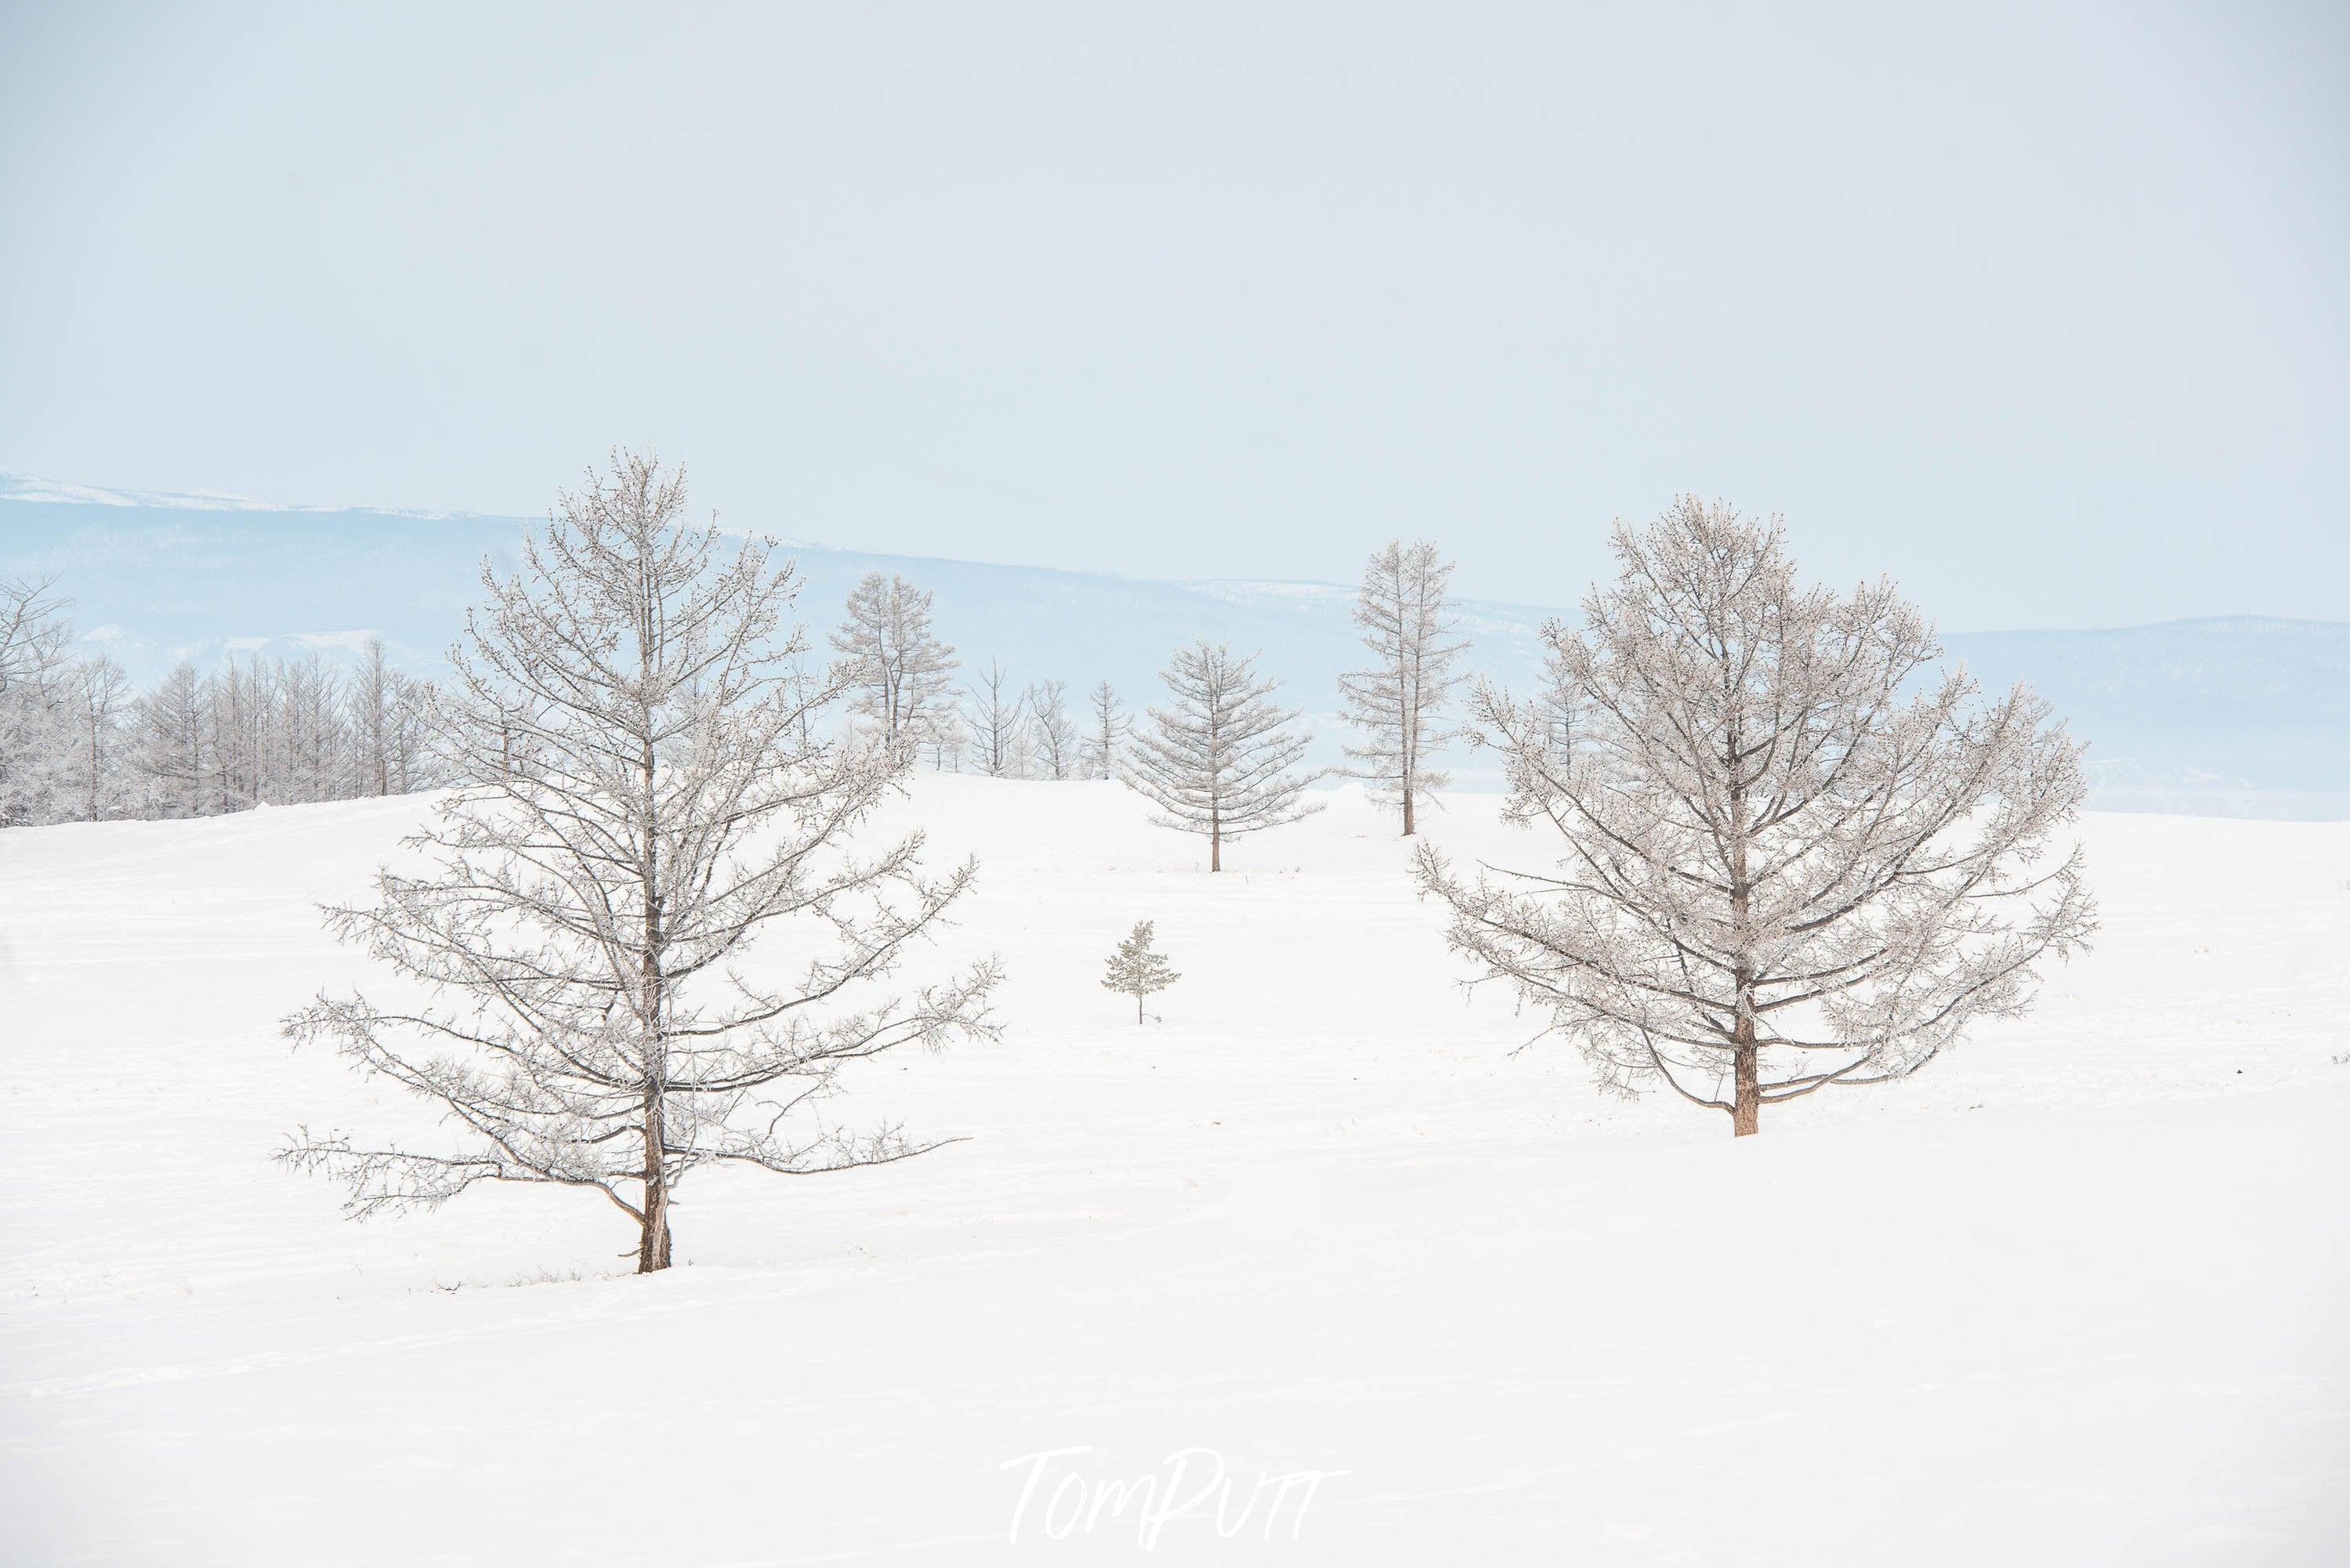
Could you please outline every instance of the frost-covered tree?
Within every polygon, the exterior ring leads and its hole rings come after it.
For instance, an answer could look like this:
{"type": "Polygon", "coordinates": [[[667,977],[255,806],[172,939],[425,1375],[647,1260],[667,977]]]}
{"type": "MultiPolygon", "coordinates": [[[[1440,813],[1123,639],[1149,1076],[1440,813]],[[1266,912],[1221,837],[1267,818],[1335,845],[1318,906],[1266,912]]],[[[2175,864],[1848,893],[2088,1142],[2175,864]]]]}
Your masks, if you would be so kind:
{"type": "Polygon", "coordinates": [[[284,782],[283,800],[307,803],[345,798],[359,792],[353,774],[357,760],[343,711],[344,696],[338,671],[327,665],[314,648],[300,659],[278,665],[273,685],[277,711],[276,755],[272,772],[284,782]]]}
{"type": "Polygon", "coordinates": [[[56,668],[64,661],[64,648],[70,636],[70,624],[64,616],[68,602],[56,593],[54,578],[0,577],[0,680],[11,686],[36,672],[56,668]]]}
{"type": "MultiPolygon", "coordinates": [[[[1512,693],[1479,677],[1469,702],[1472,719],[1487,719],[1483,724],[1472,722],[1461,732],[1471,747],[1510,746],[1510,737],[1520,737],[1544,752],[1550,771],[1558,774],[1572,766],[1582,733],[1579,701],[1568,678],[1555,657],[1545,659],[1545,678],[1531,698],[1520,702],[1512,693]],[[1505,711],[1511,716],[1508,724],[1492,723],[1488,716],[1505,711]]],[[[1547,640],[1551,628],[1544,626],[1544,636],[1547,640]]]]}
{"type": "Polygon", "coordinates": [[[216,782],[216,812],[251,808],[261,802],[267,775],[269,747],[267,743],[267,685],[257,657],[250,653],[242,660],[231,655],[209,683],[211,699],[208,721],[216,782]]]}
{"type": "Polygon", "coordinates": [[[1570,761],[1578,741],[1580,704],[1570,680],[1554,660],[1546,660],[1546,679],[1531,702],[1529,721],[1555,765],[1564,766],[1570,761]]]}
{"type": "Polygon", "coordinates": [[[66,743],[55,778],[63,812],[77,820],[94,822],[124,815],[130,805],[130,742],[126,732],[133,699],[127,675],[110,657],[102,654],[73,663],[66,680],[66,743]]]}
{"type": "Polygon", "coordinates": [[[1272,699],[1280,682],[1253,673],[1253,659],[1202,639],[1191,648],[1177,649],[1162,677],[1171,699],[1169,708],[1147,710],[1153,726],[1133,735],[1122,778],[1159,807],[1156,823],[1209,838],[1211,871],[1220,871],[1222,844],[1255,831],[1293,822],[1323,807],[1300,797],[1318,774],[1293,772],[1306,752],[1310,738],[1294,728],[1298,712],[1280,708],[1272,699]]]}
{"type": "Polygon", "coordinates": [[[1339,677],[1346,718],[1361,732],[1362,743],[1346,747],[1346,754],[1357,763],[1357,774],[1369,782],[1375,797],[1399,805],[1403,836],[1416,833],[1416,805],[1450,780],[1428,761],[1452,735],[1440,722],[1443,707],[1462,677],[1454,668],[1466,647],[1447,612],[1446,593],[1454,565],[1440,558],[1433,544],[1423,539],[1407,546],[1394,540],[1369,559],[1353,617],[1373,658],[1370,668],[1339,677]]]}
{"type": "Polygon", "coordinates": [[[1079,738],[1066,702],[1065,681],[1047,680],[1031,685],[1024,696],[1030,717],[1028,750],[1041,775],[1056,781],[1075,777],[1078,767],[1079,738]]]}
{"type": "Polygon", "coordinates": [[[1009,677],[1000,661],[993,661],[977,675],[968,692],[969,712],[967,722],[972,756],[979,771],[995,778],[1024,777],[1029,751],[1028,716],[1025,696],[1012,690],[1009,677]]]}
{"type": "Polygon", "coordinates": [[[809,742],[787,667],[806,634],[787,623],[796,578],[755,540],[723,548],[717,530],[686,527],[683,479],[640,456],[620,455],[526,540],[523,571],[504,580],[484,568],[487,604],[471,615],[443,712],[458,729],[465,774],[413,846],[430,865],[421,874],[380,873],[376,906],[331,910],[331,929],[411,981],[393,1005],[324,995],[286,1023],[296,1041],[333,1043],[352,1063],[437,1105],[452,1132],[435,1146],[367,1145],[305,1133],[283,1158],[347,1181],[352,1213],[442,1202],[480,1181],[557,1184],[598,1192],[637,1227],[640,1272],[669,1266],[672,1197],[691,1171],[717,1162],[798,1174],[893,1161],[926,1148],[889,1127],[860,1137],[813,1120],[843,1065],[905,1044],[994,1033],[986,1005],[999,971],[991,960],[901,999],[880,983],[972,884],[971,863],[932,880],[920,871],[920,834],[859,852],[851,840],[910,763],[905,748],[870,738],[809,742]],[[481,743],[501,716],[522,732],[504,770],[481,743]],[[787,951],[769,957],[759,940],[773,935],[787,951]]]}
{"type": "Polygon", "coordinates": [[[205,731],[206,698],[193,665],[182,659],[134,704],[131,765],[141,779],[148,809],[153,815],[184,817],[199,815],[205,809],[203,792],[206,768],[205,731]]]}
{"type": "Polygon", "coordinates": [[[1547,868],[1455,877],[1430,846],[1419,852],[1422,887],[1451,907],[1451,943],[1575,1039],[1607,1089],[1627,1093],[1659,1080],[1695,1104],[1727,1112],[1737,1136],[1758,1131],[1760,1108],[1834,1085],[1875,1084],[1915,1072],[1980,1019],[2019,1014],[2033,996],[2035,964],[2079,947],[2095,928],[2079,849],[2063,842],[2084,791],[2077,747],[2025,687],[1987,701],[1964,670],[1929,671],[1941,651],[1929,627],[1887,580],[1861,586],[1849,598],[1798,583],[1777,519],[1762,525],[1686,497],[1647,530],[1616,530],[1619,580],[1588,597],[1579,634],[1555,622],[1544,631],[1555,680],[1576,698],[1577,743],[1563,753],[1531,710],[1489,700],[1478,716],[1508,763],[1510,817],[1555,828],[1563,858],[1547,868]]]}
{"type": "Polygon", "coordinates": [[[784,681],[799,713],[800,741],[805,747],[814,744],[819,716],[816,705],[827,694],[838,691],[837,677],[825,668],[815,650],[806,649],[786,659],[784,681]]]}
{"type": "Polygon", "coordinates": [[[1170,986],[1181,976],[1170,968],[1166,956],[1153,950],[1154,921],[1139,920],[1127,939],[1122,940],[1107,961],[1107,971],[1102,982],[1104,987],[1136,998],[1138,1025],[1145,1021],[1144,1002],[1148,996],[1170,986]]]}
{"type": "Polygon", "coordinates": [[[971,732],[959,706],[951,704],[936,710],[924,722],[917,754],[936,773],[961,772],[972,743],[971,732]]]}
{"type": "Polygon", "coordinates": [[[54,784],[69,746],[67,646],[72,631],[65,615],[67,602],[55,593],[52,580],[0,576],[0,825],[49,821],[56,804],[54,784]]]}
{"type": "Polygon", "coordinates": [[[348,769],[358,794],[381,796],[391,793],[392,768],[390,753],[399,692],[398,672],[391,667],[381,638],[370,638],[362,649],[361,660],[351,680],[347,696],[348,734],[354,752],[348,769]]]}
{"type": "Polygon", "coordinates": [[[396,677],[390,722],[386,746],[386,760],[394,794],[435,787],[445,780],[444,769],[433,752],[433,711],[439,696],[433,683],[401,675],[396,677]]]}
{"type": "Polygon", "coordinates": [[[900,576],[868,571],[847,597],[846,620],[831,635],[831,645],[844,656],[849,670],[849,711],[892,747],[911,751],[922,744],[931,725],[944,722],[953,705],[954,649],[938,640],[931,629],[932,594],[916,588],[900,576]]]}
{"type": "Polygon", "coordinates": [[[1130,722],[1110,683],[1106,680],[1098,683],[1089,695],[1091,719],[1083,746],[1081,761],[1085,777],[1106,781],[1116,777],[1119,749],[1128,735],[1130,722]]]}

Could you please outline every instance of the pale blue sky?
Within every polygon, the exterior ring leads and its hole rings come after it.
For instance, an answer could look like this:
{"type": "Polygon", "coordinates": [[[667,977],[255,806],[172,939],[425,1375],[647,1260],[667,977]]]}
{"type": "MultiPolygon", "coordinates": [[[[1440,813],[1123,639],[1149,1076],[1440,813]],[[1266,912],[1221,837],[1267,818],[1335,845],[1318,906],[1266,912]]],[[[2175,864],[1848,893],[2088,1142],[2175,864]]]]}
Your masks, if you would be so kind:
{"type": "Polygon", "coordinates": [[[611,443],[650,442],[691,464],[698,501],[785,534],[856,547],[1179,577],[1347,577],[1387,535],[1430,533],[1460,556],[1465,591],[1507,600],[1570,601],[1601,563],[1604,525],[1690,488],[1788,514],[1801,560],[1823,577],[1891,570],[1946,626],[2113,625],[2219,612],[2350,618],[2350,27],[2342,6],[1847,8],[1843,10],[1087,5],[724,10],[0,7],[0,466],[66,481],[321,503],[527,513],[611,443]]]}

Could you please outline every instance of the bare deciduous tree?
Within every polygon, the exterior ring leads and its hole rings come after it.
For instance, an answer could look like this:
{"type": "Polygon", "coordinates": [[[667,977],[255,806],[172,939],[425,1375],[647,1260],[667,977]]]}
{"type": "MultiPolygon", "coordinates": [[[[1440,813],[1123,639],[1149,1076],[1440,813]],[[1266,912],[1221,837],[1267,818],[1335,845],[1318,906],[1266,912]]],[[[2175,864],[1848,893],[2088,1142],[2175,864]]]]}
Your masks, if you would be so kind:
{"type": "Polygon", "coordinates": [[[363,650],[361,662],[351,682],[348,698],[349,735],[356,751],[352,769],[357,794],[382,796],[391,793],[392,768],[390,752],[398,696],[398,672],[391,668],[382,639],[370,637],[363,650]]]}
{"type": "Polygon", "coordinates": [[[1129,722],[1110,683],[1106,680],[1098,683],[1089,695],[1092,721],[1083,749],[1082,762],[1086,777],[1106,781],[1116,777],[1118,749],[1128,732],[1129,722]]]}
{"type": "Polygon", "coordinates": [[[1570,763],[1578,741],[1580,703],[1570,681],[1554,661],[1549,661],[1546,679],[1531,703],[1529,721],[1555,765],[1564,766],[1570,763]]]}
{"type": "Polygon", "coordinates": [[[206,755],[205,731],[207,702],[203,684],[192,665],[182,659],[171,670],[153,691],[140,697],[135,705],[136,739],[132,765],[145,782],[150,811],[161,815],[184,818],[203,813],[206,755]]]}
{"type": "Polygon", "coordinates": [[[1291,772],[1304,755],[1310,739],[1291,728],[1299,714],[1272,701],[1279,681],[1255,676],[1252,660],[1203,639],[1191,649],[1179,649],[1162,676],[1172,699],[1170,708],[1147,711],[1155,726],[1134,736],[1122,778],[1160,808],[1156,823],[1209,838],[1211,871],[1220,871],[1222,843],[1264,828],[1293,822],[1323,807],[1300,796],[1319,774],[1291,772]]]}
{"type": "Polygon", "coordinates": [[[931,596],[896,576],[868,571],[847,597],[847,618],[831,635],[831,645],[844,655],[850,673],[849,711],[880,735],[886,745],[910,753],[925,742],[927,729],[953,707],[954,649],[931,633],[931,596]]]}
{"type": "Polygon", "coordinates": [[[1042,774],[1054,780],[1067,780],[1075,775],[1078,765],[1078,737],[1066,701],[1066,682],[1049,679],[1029,686],[1024,697],[1030,718],[1031,752],[1042,774]]]}
{"type": "Polygon", "coordinates": [[[268,711],[264,677],[256,656],[250,654],[241,661],[232,653],[209,683],[211,699],[207,724],[211,735],[216,791],[214,810],[224,813],[260,804],[266,774],[265,717],[268,711]]]}
{"type": "Polygon", "coordinates": [[[55,578],[0,577],[0,691],[60,663],[70,629],[64,615],[68,602],[55,593],[55,578]]]}
{"type": "Polygon", "coordinates": [[[342,798],[363,792],[355,775],[358,760],[343,711],[344,695],[338,671],[326,665],[315,648],[302,659],[280,664],[274,687],[278,711],[275,739],[279,748],[273,770],[285,784],[285,800],[309,803],[342,798]]]}
{"type": "Polygon", "coordinates": [[[69,798],[74,816],[90,823],[123,815],[128,803],[123,753],[129,749],[124,731],[131,702],[130,686],[121,668],[109,657],[103,654],[74,663],[67,678],[69,747],[58,782],[69,798]]]}
{"type": "Polygon", "coordinates": [[[1370,558],[1353,617],[1375,661],[1371,669],[1340,676],[1347,717],[1364,735],[1363,744],[1345,748],[1378,798],[1399,805],[1403,836],[1416,832],[1416,805],[1430,792],[1443,788],[1450,778],[1429,765],[1428,758],[1452,736],[1439,722],[1443,704],[1462,678],[1453,668],[1468,644],[1454,639],[1455,624],[1446,617],[1446,590],[1454,565],[1441,560],[1433,544],[1423,539],[1407,546],[1394,540],[1370,558]]]}
{"type": "Polygon", "coordinates": [[[1008,674],[999,661],[993,661],[980,673],[969,691],[970,713],[968,723],[973,757],[980,770],[990,776],[1003,778],[1025,775],[1028,744],[1026,698],[1011,691],[1008,674]]]}
{"type": "Polygon", "coordinates": [[[428,1002],[382,1009],[357,995],[320,999],[286,1021],[292,1038],[333,1043],[352,1063],[440,1106],[457,1133],[442,1148],[370,1147],[306,1132],[283,1158],[346,1180],[353,1214],[444,1201],[480,1181],[561,1184],[598,1192],[637,1226],[640,1272],[670,1265],[671,1198],[691,1170],[719,1161],[797,1174],[896,1160],[926,1148],[888,1127],[863,1137],[809,1121],[843,1065],[904,1044],[993,1033],[986,1001],[1000,974],[991,960],[901,1000],[879,985],[972,883],[971,863],[935,881],[919,870],[919,833],[860,857],[848,840],[910,765],[906,749],[882,740],[807,742],[798,722],[809,696],[787,677],[806,634],[786,623],[796,580],[756,541],[723,554],[717,531],[684,528],[682,477],[624,454],[527,540],[523,572],[502,581],[484,568],[488,604],[472,617],[446,711],[472,743],[467,775],[413,845],[433,863],[428,875],[379,874],[380,905],[329,911],[331,929],[422,986],[428,1002]],[[504,770],[477,744],[502,715],[522,732],[504,770]],[[803,937],[786,968],[758,962],[757,939],[782,929],[803,937]]]}
{"type": "Polygon", "coordinates": [[[933,772],[961,771],[971,742],[970,731],[958,705],[950,703],[935,709],[925,718],[917,753],[927,759],[933,772]]]}
{"type": "Polygon", "coordinates": [[[2035,963],[2078,948],[2095,928],[2079,852],[2059,841],[2084,792],[2077,747],[2024,687],[1988,702],[1963,670],[1926,673],[1941,651],[1929,628],[1887,581],[1861,586],[1850,598],[1799,586],[1776,519],[1762,526],[1688,497],[1645,531],[1616,530],[1619,580],[1586,599],[1585,629],[1545,628],[1555,683],[1575,696],[1581,733],[1564,753],[1536,712],[1489,693],[1478,716],[1507,763],[1512,818],[1557,829],[1565,856],[1552,870],[1453,877],[1430,847],[1419,852],[1422,887],[1451,906],[1451,943],[1575,1038],[1607,1089],[1627,1093],[1658,1079],[1698,1105],[1726,1111],[1738,1136],[1758,1130],[1760,1108],[1834,1085],[1876,1084],[1917,1071],[1978,1019],[2018,1014],[2032,998],[2035,963]]]}
{"type": "Polygon", "coordinates": [[[67,743],[67,646],[71,628],[64,615],[68,602],[54,594],[52,580],[0,577],[0,825],[47,821],[52,814],[55,776],[67,743]]]}
{"type": "Polygon", "coordinates": [[[393,794],[403,794],[436,786],[443,778],[442,761],[433,753],[434,722],[432,715],[440,696],[433,683],[401,675],[396,677],[390,726],[386,747],[393,794]]]}

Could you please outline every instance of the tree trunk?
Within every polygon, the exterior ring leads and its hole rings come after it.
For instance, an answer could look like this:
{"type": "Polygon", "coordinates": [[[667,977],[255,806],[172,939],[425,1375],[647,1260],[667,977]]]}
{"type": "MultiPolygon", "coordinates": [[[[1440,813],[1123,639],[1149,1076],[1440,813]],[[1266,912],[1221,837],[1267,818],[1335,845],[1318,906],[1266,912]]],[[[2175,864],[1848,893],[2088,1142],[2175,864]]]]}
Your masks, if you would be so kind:
{"type": "Polygon", "coordinates": [[[1211,805],[1211,872],[1219,872],[1221,868],[1221,827],[1220,812],[1211,805]]]}
{"type": "MultiPolygon", "coordinates": [[[[658,814],[657,763],[649,715],[639,759],[643,800],[641,980],[646,1035],[644,1116],[643,1219],[638,1270],[642,1274],[667,1269],[671,1260],[666,1179],[664,1113],[666,1089],[664,976],[661,964],[663,940],[656,829],[658,814]]],[[[650,683],[650,657],[640,655],[647,683],[650,683]]]]}
{"type": "MultiPolygon", "coordinates": [[[[1759,1058],[1752,993],[1754,972],[1747,958],[1751,906],[1750,867],[1747,840],[1748,818],[1744,789],[1733,784],[1731,797],[1731,872],[1732,918],[1741,954],[1734,977],[1736,1010],[1732,1035],[1734,1092],[1732,1117],[1734,1137],[1759,1133],[1761,1094],[1759,1058]]],[[[1728,753],[1728,767],[1735,779],[1739,739],[1733,730],[1728,753]]]]}
{"type": "Polygon", "coordinates": [[[1144,1023],[1144,993],[1137,992],[1138,1009],[1138,1024],[1139,1025],[1144,1023]]]}
{"type": "Polygon", "coordinates": [[[643,1215],[637,1272],[641,1274],[664,1270],[671,1266],[671,1234],[668,1215],[669,1201],[662,1155],[663,1136],[661,1099],[657,1092],[648,1091],[644,1113],[645,1158],[643,1215]]]}
{"type": "MultiPolygon", "coordinates": [[[[1403,694],[1399,717],[1399,755],[1402,804],[1402,836],[1408,837],[1415,835],[1414,796],[1418,775],[1415,715],[1415,686],[1409,678],[1408,656],[1399,660],[1398,690],[1403,694]]],[[[1404,624],[1404,609],[1399,594],[1397,611],[1399,637],[1404,624]]]]}
{"type": "Polygon", "coordinates": [[[1751,1136],[1758,1132],[1761,1087],[1759,1077],[1759,1048],[1754,1038],[1754,1027],[1751,1017],[1742,1017],[1735,1025],[1733,1043],[1734,1107],[1732,1113],[1734,1137],[1751,1136]]]}

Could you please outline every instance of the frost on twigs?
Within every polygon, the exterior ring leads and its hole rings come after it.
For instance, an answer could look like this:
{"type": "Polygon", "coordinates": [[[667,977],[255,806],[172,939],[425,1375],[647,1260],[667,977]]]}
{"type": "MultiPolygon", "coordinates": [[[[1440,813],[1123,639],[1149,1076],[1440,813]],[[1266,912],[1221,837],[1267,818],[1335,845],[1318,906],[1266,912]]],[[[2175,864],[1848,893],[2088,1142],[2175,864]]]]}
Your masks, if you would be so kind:
{"type": "Polygon", "coordinates": [[[437,1106],[452,1133],[442,1148],[374,1146],[303,1131],[281,1158],[343,1179],[354,1215],[442,1202],[481,1180],[554,1184],[598,1191],[639,1228],[640,1272],[669,1266],[671,1195],[692,1169],[724,1161],[795,1175],[898,1160],[932,1147],[891,1127],[853,1135],[813,1115],[846,1065],[899,1045],[995,1034],[987,1000],[1001,973],[992,959],[902,995],[883,984],[910,946],[931,936],[976,874],[969,861],[934,877],[920,867],[919,833],[860,851],[853,840],[913,758],[906,744],[822,742],[810,715],[828,711],[856,678],[853,667],[809,679],[805,633],[787,620],[797,582],[756,540],[725,547],[715,530],[685,528],[682,477],[624,454],[527,540],[524,571],[505,580],[488,573],[442,715],[442,741],[462,782],[412,844],[430,867],[415,876],[378,873],[376,905],[328,910],[331,930],[407,980],[421,1003],[396,1009],[326,994],[285,1023],[296,1043],[319,1042],[437,1106]],[[789,931],[794,968],[757,964],[760,938],[789,931]]]}
{"type": "Polygon", "coordinates": [[[1544,868],[1458,875],[1430,848],[1418,857],[1422,888],[1451,906],[1451,945],[1539,1008],[1580,1045],[1607,1089],[1627,1093],[1659,1081],[1694,1103],[1728,1112],[1739,1135],[1758,1130],[1760,1108],[1828,1086],[1878,1083],[1915,1072],[1980,1019],[2021,1014],[2033,995],[2035,964],[2081,947],[2095,926],[2079,850],[2062,842],[2084,794],[2079,749],[2025,687],[1989,699],[1963,670],[1931,670],[1942,651],[1928,625],[1887,580],[1860,586],[1849,598],[1798,584],[1776,520],[1762,524],[1687,496],[1647,530],[1616,530],[1619,579],[1586,598],[1583,629],[1545,627],[1551,688],[1536,704],[1482,690],[1475,718],[1506,767],[1511,818],[1555,829],[1561,858],[1544,868]]]}

